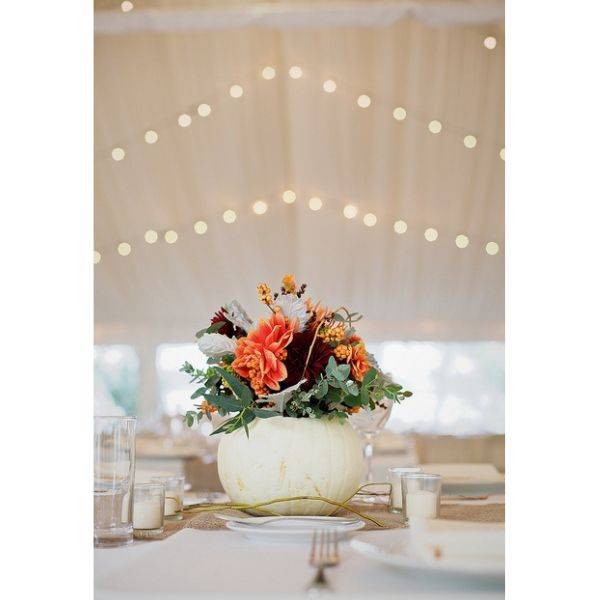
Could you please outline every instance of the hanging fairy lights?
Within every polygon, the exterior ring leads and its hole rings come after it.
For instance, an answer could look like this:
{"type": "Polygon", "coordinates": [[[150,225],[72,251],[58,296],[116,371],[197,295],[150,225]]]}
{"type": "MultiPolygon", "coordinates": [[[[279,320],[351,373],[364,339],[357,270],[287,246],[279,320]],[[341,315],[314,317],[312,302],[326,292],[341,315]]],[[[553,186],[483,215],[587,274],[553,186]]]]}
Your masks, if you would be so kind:
{"type": "MultiPolygon", "coordinates": [[[[340,89],[340,82],[331,78],[319,81],[322,89],[329,96],[340,89]]],[[[417,117],[409,117],[409,111],[403,106],[395,106],[391,111],[391,117],[398,122],[417,117]]],[[[478,146],[479,139],[471,133],[467,133],[460,138],[465,149],[472,150],[478,146]]],[[[354,97],[356,105],[361,109],[366,109],[374,105],[371,96],[364,93],[354,97]]],[[[116,146],[111,149],[110,154],[113,161],[120,162],[124,160],[129,143],[124,146],[116,146]]],[[[274,80],[278,72],[274,66],[268,65],[259,70],[259,77],[266,81],[274,80]]],[[[265,200],[255,200],[251,207],[253,213],[258,216],[264,215],[270,208],[265,200]]],[[[442,133],[443,125],[437,118],[424,122],[429,133],[436,135],[442,133]]],[[[341,211],[346,220],[354,220],[359,214],[358,207],[353,204],[346,204],[341,211]]],[[[234,83],[228,89],[229,96],[234,99],[240,99],[244,94],[246,89],[239,83],[234,83]]],[[[147,129],[143,135],[144,142],[149,145],[157,144],[160,134],[154,129],[147,129]]],[[[195,111],[199,117],[205,118],[212,114],[213,108],[210,104],[203,102],[197,105],[195,111]]],[[[189,128],[193,122],[191,114],[184,112],[177,117],[177,125],[182,128],[189,128]]],[[[324,205],[323,200],[318,196],[311,196],[308,201],[308,208],[315,212],[320,211],[324,205]]],[[[465,250],[472,242],[467,235],[459,234],[453,240],[457,248],[465,250]]],[[[294,204],[298,198],[295,191],[288,189],[281,193],[281,200],[288,205],[294,204]]],[[[483,249],[490,256],[497,255],[501,248],[495,240],[484,243],[483,249]]],[[[299,80],[306,75],[299,65],[292,65],[288,70],[289,77],[294,80],[299,80]]],[[[407,233],[409,226],[404,220],[394,220],[393,231],[401,236],[407,233]]],[[[377,224],[378,218],[374,213],[368,212],[363,215],[362,220],[365,227],[372,228],[377,224]]],[[[422,231],[426,241],[435,242],[439,236],[438,230],[431,226],[422,231]]],[[[151,245],[158,241],[160,233],[150,228],[143,235],[145,242],[151,245]]],[[[237,221],[237,213],[232,209],[227,209],[222,214],[223,223],[232,224],[237,221]]],[[[117,253],[124,257],[131,255],[132,247],[129,242],[120,242],[117,246],[117,253]]],[[[208,226],[205,221],[196,221],[193,225],[195,233],[202,236],[208,232],[208,226]]],[[[162,236],[167,244],[174,244],[178,239],[178,233],[173,230],[166,230],[162,236]]],[[[489,35],[482,43],[487,50],[493,50],[497,44],[497,40],[489,35]]],[[[125,1],[120,5],[124,13],[133,10],[133,3],[125,1]]],[[[94,250],[93,260],[95,265],[99,264],[103,256],[99,250],[94,250]]],[[[496,153],[500,160],[505,161],[505,148],[503,147],[496,153]]],[[[456,130],[457,126],[448,129],[456,130]]],[[[385,106],[389,103],[379,103],[385,106]]]]}
{"type": "MultiPolygon", "coordinates": [[[[457,248],[463,250],[472,245],[472,239],[462,232],[451,239],[457,248]]],[[[260,199],[252,202],[251,209],[256,216],[262,216],[268,212],[269,206],[265,200],[260,199]]],[[[350,221],[356,218],[359,214],[359,207],[355,204],[350,203],[343,206],[342,211],[343,217],[350,221]]],[[[429,242],[435,242],[441,238],[438,229],[432,227],[428,227],[422,231],[424,239],[429,242]]],[[[409,228],[408,223],[400,218],[393,222],[392,228],[394,232],[400,236],[406,234],[409,228]]],[[[380,219],[373,213],[367,211],[362,218],[363,224],[369,228],[374,228],[380,219]]],[[[315,212],[320,210],[325,206],[320,196],[311,196],[308,201],[308,208],[315,212]]],[[[196,235],[202,236],[206,234],[209,227],[206,221],[199,220],[192,224],[196,235]]],[[[489,256],[494,256],[500,252],[500,245],[494,241],[484,243],[483,248],[489,256]]],[[[162,234],[165,243],[171,245],[178,241],[179,235],[175,230],[169,229],[162,234]]],[[[232,209],[227,209],[222,214],[223,221],[227,224],[234,224],[237,220],[237,213],[232,209]]],[[[144,240],[151,245],[156,243],[159,239],[159,233],[153,229],[148,229],[144,234],[144,240]]],[[[128,242],[120,242],[117,247],[118,254],[124,257],[132,253],[132,244],[128,242]]],[[[281,196],[285,203],[289,205],[295,203],[297,196],[296,192],[286,189],[281,196]]],[[[94,250],[93,260],[95,265],[99,264],[102,259],[102,253],[98,250],[94,250]]],[[[448,240],[448,235],[443,239],[448,240]]]]}

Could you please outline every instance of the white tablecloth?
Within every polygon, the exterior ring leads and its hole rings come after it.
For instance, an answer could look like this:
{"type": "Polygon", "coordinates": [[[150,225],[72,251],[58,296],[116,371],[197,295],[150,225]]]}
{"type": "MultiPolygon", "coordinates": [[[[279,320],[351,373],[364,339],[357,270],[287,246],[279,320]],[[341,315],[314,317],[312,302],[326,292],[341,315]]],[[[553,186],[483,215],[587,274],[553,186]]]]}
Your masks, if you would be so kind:
{"type": "MultiPolygon", "coordinates": [[[[233,532],[184,529],[165,540],[153,542],[134,542],[130,547],[95,550],[95,600],[132,599],[175,600],[213,598],[223,595],[251,598],[268,596],[289,598],[304,595],[303,590],[315,573],[307,563],[309,544],[272,544],[252,542],[233,532]]],[[[367,559],[353,550],[347,542],[340,546],[342,564],[326,571],[338,598],[417,598],[421,599],[462,598],[504,598],[504,588],[471,580],[436,577],[408,572],[401,572],[367,559]]],[[[383,535],[394,535],[394,530],[380,532],[383,535]]]]}

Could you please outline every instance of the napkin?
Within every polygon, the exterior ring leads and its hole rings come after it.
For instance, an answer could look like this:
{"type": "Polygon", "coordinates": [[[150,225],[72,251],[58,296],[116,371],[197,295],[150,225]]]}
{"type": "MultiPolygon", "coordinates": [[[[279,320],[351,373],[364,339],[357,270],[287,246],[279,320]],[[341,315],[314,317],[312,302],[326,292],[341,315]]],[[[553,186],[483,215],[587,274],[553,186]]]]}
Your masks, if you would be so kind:
{"type": "Polygon", "coordinates": [[[413,556],[428,560],[450,560],[499,561],[504,559],[505,546],[504,539],[504,524],[498,523],[489,523],[483,524],[458,521],[442,520],[411,519],[409,530],[409,551],[413,556]]]}

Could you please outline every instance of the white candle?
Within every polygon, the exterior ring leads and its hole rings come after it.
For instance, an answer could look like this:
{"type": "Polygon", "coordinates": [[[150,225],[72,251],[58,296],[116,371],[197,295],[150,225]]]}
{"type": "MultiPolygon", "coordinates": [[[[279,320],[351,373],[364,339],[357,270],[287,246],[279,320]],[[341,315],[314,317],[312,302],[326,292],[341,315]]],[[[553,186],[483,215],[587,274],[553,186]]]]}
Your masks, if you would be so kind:
{"type": "Polygon", "coordinates": [[[163,514],[161,514],[159,497],[138,502],[134,504],[133,525],[134,529],[160,529],[163,525],[163,514]]]}
{"type": "Polygon", "coordinates": [[[415,490],[406,494],[406,516],[409,518],[436,518],[437,514],[437,494],[427,490],[415,490]]]}
{"type": "Polygon", "coordinates": [[[178,497],[168,496],[165,498],[164,511],[164,516],[173,516],[177,514],[181,511],[181,499],[178,497]]]}

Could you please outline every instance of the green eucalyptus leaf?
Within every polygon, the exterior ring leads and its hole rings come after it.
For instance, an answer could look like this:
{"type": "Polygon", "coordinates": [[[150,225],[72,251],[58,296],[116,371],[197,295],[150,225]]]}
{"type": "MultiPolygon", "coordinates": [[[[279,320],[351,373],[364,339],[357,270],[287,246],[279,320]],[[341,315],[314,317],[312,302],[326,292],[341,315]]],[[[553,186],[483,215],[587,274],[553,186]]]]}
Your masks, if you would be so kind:
{"type": "Polygon", "coordinates": [[[264,419],[278,416],[281,414],[279,412],[272,410],[257,408],[253,408],[252,411],[254,415],[258,418],[260,418],[264,419]]]}
{"type": "Polygon", "coordinates": [[[245,385],[233,374],[219,367],[214,367],[214,368],[228,384],[234,393],[240,400],[243,406],[249,406],[253,400],[253,394],[249,387],[245,385]]]}
{"type": "Polygon", "coordinates": [[[218,408],[222,408],[228,412],[239,412],[242,408],[241,402],[234,396],[223,395],[205,394],[204,397],[209,403],[218,407],[218,408]]]}

